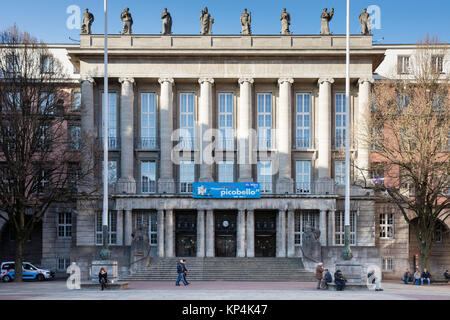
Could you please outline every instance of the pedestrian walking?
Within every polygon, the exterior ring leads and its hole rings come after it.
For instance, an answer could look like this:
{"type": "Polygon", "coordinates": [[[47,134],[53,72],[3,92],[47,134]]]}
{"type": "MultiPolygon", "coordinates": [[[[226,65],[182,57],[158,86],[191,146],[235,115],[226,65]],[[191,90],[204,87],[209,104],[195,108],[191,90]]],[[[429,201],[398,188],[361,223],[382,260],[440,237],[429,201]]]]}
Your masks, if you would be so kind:
{"type": "Polygon", "coordinates": [[[185,281],[184,276],[183,260],[179,260],[181,261],[177,262],[177,275],[178,273],[177,279],[175,285],[178,286],[179,286],[180,279],[181,280],[185,286],[189,284],[185,281]]]}
{"type": "Polygon", "coordinates": [[[332,276],[328,269],[324,269],[323,276],[321,283],[320,288],[326,290],[328,289],[328,283],[331,283],[333,281],[332,276]]]}
{"type": "Polygon", "coordinates": [[[316,290],[317,289],[320,289],[321,282],[323,277],[323,270],[324,272],[323,263],[321,262],[317,265],[316,269],[316,273],[315,276],[318,281],[316,290]]]}
{"type": "Polygon", "coordinates": [[[184,262],[182,262],[183,268],[183,275],[184,279],[188,285],[189,284],[191,283],[189,282],[188,281],[186,276],[187,276],[188,269],[187,271],[186,265],[186,261],[185,259],[181,260],[184,262]]]}
{"type": "Polygon", "coordinates": [[[380,288],[380,283],[378,278],[377,280],[376,274],[374,269],[368,273],[368,279],[370,283],[375,284],[375,291],[382,291],[384,290],[380,288]]]}
{"type": "Polygon", "coordinates": [[[423,273],[422,271],[421,280],[421,285],[423,285],[424,280],[427,280],[428,281],[428,285],[430,285],[431,279],[431,275],[425,267],[423,273]]]}
{"type": "Polygon", "coordinates": [[[345,287],[346,280],[341,270],[337,270],[334,275],[336,286],[336,291],[343,291],[345,287]]]}
{"type": "Polygon", "coordinates": [[[100,270],[98,277],[99,277],[99,282],[101,285],[101,290],[103,291],[107,286],[108,281],[107,277],[107,273],[105,269],[105,268],[102,267],[100,270]]]}

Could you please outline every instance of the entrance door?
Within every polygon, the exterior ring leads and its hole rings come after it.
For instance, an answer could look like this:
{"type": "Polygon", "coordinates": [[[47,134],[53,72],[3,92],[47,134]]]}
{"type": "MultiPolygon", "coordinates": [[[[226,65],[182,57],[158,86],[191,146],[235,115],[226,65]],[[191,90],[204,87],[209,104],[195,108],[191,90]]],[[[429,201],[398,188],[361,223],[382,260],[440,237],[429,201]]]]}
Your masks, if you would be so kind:
{"type": "Polygon", "coordinates": [[[236,218],[237,212],[214,212],[215,220],[215,256],[220,257],[236,257],[236,218]]]}
{"type": "Polygon", "coordinates": [[[196,245],[197,241],[196,228],[196,224],[197,214],[194,212],[187,212],[189,213],[181,212],[175,213],[176,221],[176,227],[175,231],[176,235],[176,256],[183,257],[192,257],[196,256],[196,245]]]}
{"type": "Polygon", "coordinates": [[[276,253],[276,213],[270,212],[255,212],[255,257],[275,257],[276,253]]]}

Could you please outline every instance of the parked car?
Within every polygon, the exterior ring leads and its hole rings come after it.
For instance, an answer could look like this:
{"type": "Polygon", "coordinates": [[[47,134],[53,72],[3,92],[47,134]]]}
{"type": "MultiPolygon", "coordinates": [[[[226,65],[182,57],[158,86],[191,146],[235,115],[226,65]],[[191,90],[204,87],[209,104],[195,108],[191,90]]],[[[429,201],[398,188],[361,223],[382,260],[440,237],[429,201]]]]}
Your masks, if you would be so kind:
{"type": "MultiPolygon", "coordinates": [[[[35,266],[28,262],[23,262],[22,267],[22,279],[31,279],[41,281],[54,278],[55,274],[53,271],[48,270],[39,268],[35,266]]],[[[0,270],[0,277],[2,281],[7,282],[14,280],[14,276],[15,262],[2,262],[0,270]]]]}

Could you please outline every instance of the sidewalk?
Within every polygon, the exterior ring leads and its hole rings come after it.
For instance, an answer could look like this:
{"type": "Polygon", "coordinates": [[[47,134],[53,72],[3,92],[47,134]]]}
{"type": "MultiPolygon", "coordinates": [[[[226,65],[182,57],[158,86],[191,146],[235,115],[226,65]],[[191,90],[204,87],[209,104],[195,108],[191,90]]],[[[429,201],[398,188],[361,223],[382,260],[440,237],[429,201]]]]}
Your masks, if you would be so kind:
{"type": "Polygon", "coordinates": [[[65,281],[55,281],[42,282],[0,283],[0,300],[130,300],[317,300],[321,299],[336,300],[416,300],[450,300],[450,285],[417,286],[388,281],[382,283],[383,292],[367,291],[347,291],[337,292],[333,290],[325,291],[315,289],[316,283],[308,282],[235,282],[211,281],[193,282],[188,286],[175,287],[174,282],[160,281],[137,281],[129,282],[129,289],[117,291],[83,290],[71,290],[67,289],[65,281]]]}

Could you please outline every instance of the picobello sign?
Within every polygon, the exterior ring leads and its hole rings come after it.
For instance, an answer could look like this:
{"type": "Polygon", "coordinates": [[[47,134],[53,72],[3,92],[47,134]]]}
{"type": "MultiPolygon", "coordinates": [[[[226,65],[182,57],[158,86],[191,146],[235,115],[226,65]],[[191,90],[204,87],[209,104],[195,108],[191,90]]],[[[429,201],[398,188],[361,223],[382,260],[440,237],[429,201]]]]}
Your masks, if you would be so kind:
{"type": "Polygon", "coordinates": [[[196,198],[261,198],[261,192],[260,183],[237,183],[203,182],[197,182],[193,184],[193,197],[196,198]]]}

